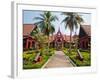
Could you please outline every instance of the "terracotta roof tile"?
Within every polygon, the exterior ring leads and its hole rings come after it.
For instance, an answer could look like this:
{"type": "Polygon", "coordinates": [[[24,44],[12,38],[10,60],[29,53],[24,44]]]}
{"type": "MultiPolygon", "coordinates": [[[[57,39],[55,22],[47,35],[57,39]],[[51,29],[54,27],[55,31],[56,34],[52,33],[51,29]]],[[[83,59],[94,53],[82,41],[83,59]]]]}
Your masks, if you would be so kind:
{"type": "Polygon", "coordinates": [[[32,31],[36,26],[33,24],[23,24],[23,35],[30,35],[30,34],[32,31]]]}

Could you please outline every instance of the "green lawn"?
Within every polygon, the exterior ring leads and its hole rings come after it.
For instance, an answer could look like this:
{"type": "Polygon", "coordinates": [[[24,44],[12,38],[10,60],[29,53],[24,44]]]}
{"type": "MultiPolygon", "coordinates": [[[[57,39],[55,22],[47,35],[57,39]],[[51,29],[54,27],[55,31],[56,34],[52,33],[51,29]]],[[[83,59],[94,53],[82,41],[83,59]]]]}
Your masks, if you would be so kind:
{"type": "Polygon", "coordinates": [[[41,61],[37,62],[34,62],[34,60],[37,54],[37,52],[36,50],[25,51],[23,54],[23,69],[34,69],[41,68],[47,61],[54,53],[54,49],[52,48],[53,49],[49,49],[49,53],[47,53],[47,49],[40,49],[38,52],[40,52],[42,60],[41,58],[41,61]]]}
{"type": "Polygon", "coordinates": [[[69,56],[70,59],[78,66],[91,66],[91,54],[89,50],[80,50],[81,53],[83,57],[83,61],[81,61],[76,57],[77,55],[77,53],[73,48],[71,54],[69,54],[67,50],[69,49],[64,49],[63,52],[68,56],[69,56]]]}

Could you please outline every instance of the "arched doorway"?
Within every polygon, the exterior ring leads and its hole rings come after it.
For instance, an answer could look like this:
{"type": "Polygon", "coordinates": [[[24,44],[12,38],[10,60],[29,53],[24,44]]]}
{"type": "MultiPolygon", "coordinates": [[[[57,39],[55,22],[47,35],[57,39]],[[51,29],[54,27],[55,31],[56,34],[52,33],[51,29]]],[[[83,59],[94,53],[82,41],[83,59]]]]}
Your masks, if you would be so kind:
{"type": "Polygon", "coordinates": [[[61,50],[62,48],[63,43],[62,39],[58,38],[58,40],[56,42],[56,48],[57,50],[61,50]]]}

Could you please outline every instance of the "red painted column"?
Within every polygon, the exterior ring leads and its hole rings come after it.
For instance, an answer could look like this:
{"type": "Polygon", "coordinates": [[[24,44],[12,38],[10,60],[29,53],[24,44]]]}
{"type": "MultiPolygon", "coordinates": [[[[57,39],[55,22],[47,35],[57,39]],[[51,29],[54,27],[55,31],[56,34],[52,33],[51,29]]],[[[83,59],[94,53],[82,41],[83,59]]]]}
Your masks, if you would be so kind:
{"type": "Polygon", "coordinates": [[[83,44],[84,45],[82,41],[81,42],[81,48],[83,48],[83,44]]]}
{"type": "Polygon", "coordinates": [[[81,42],[79,40],[79,47],[81,47],[81,42]]]}
{"type": "Polygon", "coordinates": [[[32,41],[30,41],[30,48],[32,48],[32,41]]]}
{"type": "Polygon", "coordinates": [[[28,38],[26,41],[26,49],[28,49],[28,38]]]}
{"type": "Polygon", "coordinates": [[[85,48],[87,48],[87,39],[85,39],[85,48]]]}
{"type": "Polygon", "coordinates": [[[86,41],[84,39],[84,48],[86,48],[86,41]]]}

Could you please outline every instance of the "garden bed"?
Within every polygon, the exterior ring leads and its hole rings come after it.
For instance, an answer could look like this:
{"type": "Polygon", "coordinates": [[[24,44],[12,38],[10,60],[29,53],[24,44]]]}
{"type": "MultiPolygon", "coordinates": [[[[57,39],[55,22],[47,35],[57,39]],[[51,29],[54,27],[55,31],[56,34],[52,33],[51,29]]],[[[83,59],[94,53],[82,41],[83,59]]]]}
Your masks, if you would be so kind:
{"type": "Polygon", "coordinates": [[[54,53],[54,49],[53,48],[48,50],[50,51],[48,53],[47,49],[39,49],[41,50],[37,51],[41,53],[41,60],[37,62],[34,62],[34,60],[36,56],[36,54],[37,54],[35,50],[27,51],[26,50],[23,54],[23,69],[34,69],[41,68],[48,60],[54,53]]]}
{"type": "Polygon", "coordinates": [[[80,50],[80,54],[81,53],[83,57],[83,61],[81,61],[76,57],[77,55],[77,53],[73,48],[70,54],[68,53],[67,49],[64,49],[63,51],[68,57],[69,55],[69,57],[78,67],[81,66],[91,66],[91,55],[89,50],[80,50]]]}

